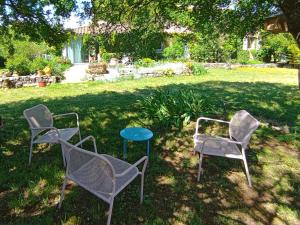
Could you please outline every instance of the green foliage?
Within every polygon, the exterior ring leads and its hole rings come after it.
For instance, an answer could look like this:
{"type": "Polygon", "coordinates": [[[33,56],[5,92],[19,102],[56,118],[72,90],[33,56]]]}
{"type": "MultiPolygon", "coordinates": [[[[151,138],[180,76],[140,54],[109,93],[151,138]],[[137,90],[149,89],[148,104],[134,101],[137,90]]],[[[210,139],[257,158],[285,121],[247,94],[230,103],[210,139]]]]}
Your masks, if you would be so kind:
{"type": "Polygon", "coordinates": [[[19,55],[17,54],[12,57],[8,58],[6,64],[6,68],[10,70],[11,71],[15,71],[20,75],[26,75],[30,74],[31,70],[30,64],[31,66],[31,61],[25,55],[21,54],[19,55]]]}
{"type": "Polygon", "coordinates": [[[68,33],[63,28],[63,18],[66,18],[70,16],[72,11],[76,8],[76,0],[67,0],[46,1],[42,0],[28,1],[13,1],[13,3],[9,0],[4,0],[0,2],[0,16],[1,20],[0,29],[0,36],[5,35],[9,33],[11,29],[16,30],[16,36],[28,35],[31,41],[45,41],[49,44],[57,46],[61,45],[66,41],[68,37],[68,33]]]}
{"type": "Polygon", "coordinates": [[[268,48],[266,48],[262,47],[257,53],[257,57],[260,61],[261,60],[266,63],[270,63],[272,58],[272,51],[268,48]]]}
{"type": "Polygon", "coordinates": [[[207,71],[202,64],[194,63],[192,66],[192,71],[194,75],[198,76],[203,75],[207,73],[207,71]]]}
{"type": "Polygon", "coordinates": [[[46,58],[40,57],[36,57],[31,63],[31,72],[35,73],[38,70],[43,70],[48,64],[48,60],[44,59],[46,58]]]}
{"type": "Polygon", "coordinates": [[[167,69],[163,71],[163,76],[170,77],[176,76],[175,75],[175,74],[174,70],[170,69],[167,69]]]}
{"type": "Polygon", "coordinates": [[[265,33],[264,35],[263,33],[262,43],[262,47],[259,51],[258,53],[258,57],[265,62],[271,62],[272,58],[275,63],[279,61],[284,58],[286,58],[289,53],[289,46],[295,43],[294,39],[293,38],[290,34],[286,33],[282,33],[276,34],[265,33]]]}
{"type": "Polygon", "coordinates": [[[239,52],[238,50],[237,58],[237,62],[241,63],[242,64],[247,64],[249,60],[249,51],[245,50],[240,50],[239,52]]]}
{"type": "Polygon", "coordinates": [[[37,43],[26,40],[13,40],[15,39],[11,40],[11,44],[6,47],[10,49],[5,50],[10,53],[8,54],[7,55],[6,68],[10,70],[11,71],[15,71],[20,75],[28,75],[31,71],[32,73],[32,61],[36,58],[40,58],[36,60],[38,61],[33,61],[34,67],[39,65],[36,64],[41,64],[40,56],[45,53],[49,50],[49,47],[44,43],[37,43]]]}
{"type": "Polygon", "coordinates": [[[42,55],[52,53],[55,49],[49,47],[45,42],[39,43],[33,42],[28,40],[28,37],[23,37],[23,40],[16,40],[14,36],[9,42],[9,44],[5,44],[5,42],[1,39],[1,43],[4,43],[2,46],[2,51],[7,58],[6,64],[6,68],[10,70],[11,72],[15,71],[20,75],[29,75],[30,73],[34,73],[38,70],[42,70],[48,66],[52,69],[52,74],[55,75],[62,76],[63,72],[70,67],[71,64],[69,60],[66,60],[62,58],[51,55],[51,59],[45,59],[42,55]]]}
{"type": "Polygon", "coordinates": [[[212,114],[212,112],[215,112],[215,108],[213,104],[206,98],[197,92],[193,90],[169,90],[165,91],[161,90],[156,90],[153,94],[142,99],[139,103],[142,110],[142,117],[152,121],[154,124],[154,126],[163,127],[167,128],[173,126],[180,128],[188,124],[192,120],[201,115],[205,115],[212,114]]]}
{"type": "Polygon", "coordinates": [[[109,62],[111,59],[113,57],[111,53],[103,52],[101,55],[101,59],[106,62],[109,62]]]}
{"type": "Polygon", "coordinates": [[[52,75],[59,76],[62,78],[63,76],[64,71],[65,71],[71,67],[71,61],[69,59],[65,59],[61,57],[60,57],[55,56],[50,59],[52,60],[49,60],[46,66],[48,66],[50,67],[52,71],[52,75]]]}
{"type": "Polygon", "coordinates": [[[155,60],[154,60],[150,58],[142,58],[144,59],[140,59],[135,62],[135,66],[140,67],[151,67],[155,65],[155,60]]]}
{"type": "Polygon", "coordinates": [[[130,30],[129,32],[119,33],[113,32],[109,34],[100,34],[95,37],[99,46],[101,54],[105,54],[103,58],[107,61],[112,57],[108,56],[109,52],[116,54],[118,59],[125,54],[135,58],[158,58],[159,56],[155,51],[161,47],[160,45],[163,40],[163,35],[160,31],[134,30],[130,30]]]}
{"type": "Polygon", "coordinates": [[[237,53],[242,46],[242,39],[235,35],[226,35],[221,38],[221,43],[222,61],[226,62],[230,62],[232,59],[236,59],[237,57],[237,53]]]}
{"type": "Polygon", "coordinates": [[[199,76],[202,75],[207,74],[208,71],[207,70],[203,65],[199,63],[189,62],[185,64],[187,65],[187,67],[192,71],[193,75],[199,76]]]}
{"type": "Polygon", "coordinates": [[[288,58],[287,56],[289,63],[294,64],[300,63],[300,50],[296,43],[289,45],[288,48],[288,58]]]}
{"type": "Polygon", "coordinates": [[[182,58],[184,54],[184,44],[182,40],[177,38],[178,39],[173,40],[173,42],[169,45],[171,46],[166,47],[163,51],[163,56],[168,59],[175,59],[182,58]]]}
{"type": "Polygon", "coordinates": [[[199,62],[222,62],[229,61],[237,57],[237,51],[241,45],[241,39],[234,35],[220,36],[216,33],[213,33],[205,35],[196,33],[195,38],[190,42],[189,46],[190,50],[191,58],[192,59],[199,62]]]}
{"type": "Polygon", "coordinates": [[[250,54],[251,54],[254,60],[258,59],[258,51],[256,49],[252,49],[251,51],[250,49],[250,54]]]}
{"type": "Polygon", "coordinates": [[[209,44],[205,45],[204,43],[191,43],[190,45],[190,49],[191,59],[201,62],[213,62],[217,61],[215,55],[215,46],[209,44]]]}

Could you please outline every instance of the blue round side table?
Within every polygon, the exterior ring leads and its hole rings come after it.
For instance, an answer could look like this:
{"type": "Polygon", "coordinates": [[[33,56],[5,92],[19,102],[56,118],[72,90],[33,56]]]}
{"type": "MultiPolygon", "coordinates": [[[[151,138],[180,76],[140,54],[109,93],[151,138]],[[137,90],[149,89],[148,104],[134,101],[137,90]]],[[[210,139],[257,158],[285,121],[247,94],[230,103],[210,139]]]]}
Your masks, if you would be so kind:
{"type": "Polygon", "coordinates": [[[123,146],[123,158],[126,159],[127,149],[127,142],[130,141],[147,141],[147,151],[146,153],[149,157],[150,149],[150,140],[153,136],[153,132],[150,130],[145,128],[139,127],[128,127],[130,128],[126,128],[120,131],[120,136],[124,139],[123,146]]]}

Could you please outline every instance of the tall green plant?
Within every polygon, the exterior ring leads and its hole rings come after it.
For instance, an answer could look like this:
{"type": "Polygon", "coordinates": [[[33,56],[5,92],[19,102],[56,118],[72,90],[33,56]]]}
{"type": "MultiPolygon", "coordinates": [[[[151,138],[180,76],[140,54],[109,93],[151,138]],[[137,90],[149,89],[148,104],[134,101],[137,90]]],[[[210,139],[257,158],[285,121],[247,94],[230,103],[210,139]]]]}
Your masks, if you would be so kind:
{"type": "Polygon", "coordinates": [[[184,43],[181,39],[175,38],[170,44],[170,45],[163,50],[163,56],[168,59],[175,59],[182,58],[184,54],[184,43]]]}
{"type": "Polygon", "coordinates": [[[208,115],[217,113],[217,111],[214,103],[212,103],[209,99],[198,92],[194,90],[169,90],[165,91],[161,90],[157,90],[150,95],[144,98],[139,102],[141,109],[142,113],[142,117],[152,121],[154,126],[165,127],[169,127],[174,126],[179,128],[188,124],[191,120],[196,118],[201,115],[208,115]]]}

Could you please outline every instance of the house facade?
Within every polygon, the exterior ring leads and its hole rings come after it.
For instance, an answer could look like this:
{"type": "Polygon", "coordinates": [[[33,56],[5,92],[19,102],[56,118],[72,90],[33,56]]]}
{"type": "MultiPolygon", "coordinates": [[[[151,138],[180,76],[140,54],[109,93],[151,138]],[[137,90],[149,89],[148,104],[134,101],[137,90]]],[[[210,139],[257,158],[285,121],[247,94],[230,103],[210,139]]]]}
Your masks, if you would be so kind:
{"type": "MultiPolygon", "coordinates": [[[[92,25],[88,26],[84,26],[72,29],[74,36],[72,40],[65,44],[62,53],[63,57],[68,58],[72,64],[83,63],[87,63],[99,59],[98,53],[84,48],[83,41],[83,36],[86,34],[95,35],[99,34],[112,33],[112,32],[120,34],[127,32],[131,29],[127,25],[116,24],[112,25],[104,21],[100,21],[96,26],[92,25]]],[[[168,35],[179,34],[184,34],[191,33],[191,31],[184,27],[172,24],[167,24],[164,29],[163,32],[168,35]]],[[[155,52],[160,55],[165,47],[165,43],[161,42],[160,47],[155,52]]],[[[189,58],[189,52],[187,44],[184,49],[185,49],[184,53],[184,57],[189,58]]]]}
{"type": "MultiPolygon", "coordinates": [[[[264,23],[264,30],[274,33],[288,32],[288,28],[287,21],[284,15],[282,14],[277,14],[267,18],[264,23]]],[[[255,32],[257,33],[251,33],[245,36],[245,38],[243,40],[243,50],[259,50],[261,47],[261,36],[259,32],[255,32]]]]}

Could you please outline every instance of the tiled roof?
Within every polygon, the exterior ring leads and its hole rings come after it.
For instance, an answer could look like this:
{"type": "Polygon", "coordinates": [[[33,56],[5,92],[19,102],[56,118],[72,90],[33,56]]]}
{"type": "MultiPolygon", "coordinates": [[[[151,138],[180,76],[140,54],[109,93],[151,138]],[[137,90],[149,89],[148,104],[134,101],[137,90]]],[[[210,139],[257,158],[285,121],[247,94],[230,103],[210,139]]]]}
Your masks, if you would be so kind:
{"type": "MultiPolygon", "coordinates": [[[[100,21],[99,23],[98,21],[98,25],[94,25],[84,26],[72,29],[73,32],[78,35],[91,34],[101,34],[114,32],[119,33],[124,33],[128,31],[130,31],[130,27],[128,25],[118,24],[110,24],[104,21],[100,21]]],[[[191,33],[191,32],[188,28],[184,27],[175,24],[169,23],[171,24],[166,25],[164,29],[164,32],[169,34],[180,33],[191,33]]]]}
{"type": "Polygon", "coordinates": [[[95,34],[116,32],[119,33],[123,33],[127,31],[129,31],[130,28],[128,26],[120,24],[110,24],[104,21],[100,21],[97,25],[94,25],[84,26],[72,29],[74,33],[79,35],[88,34],[95,34]]]}

